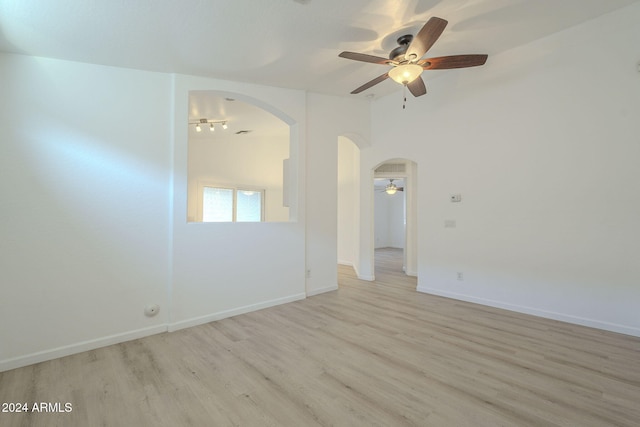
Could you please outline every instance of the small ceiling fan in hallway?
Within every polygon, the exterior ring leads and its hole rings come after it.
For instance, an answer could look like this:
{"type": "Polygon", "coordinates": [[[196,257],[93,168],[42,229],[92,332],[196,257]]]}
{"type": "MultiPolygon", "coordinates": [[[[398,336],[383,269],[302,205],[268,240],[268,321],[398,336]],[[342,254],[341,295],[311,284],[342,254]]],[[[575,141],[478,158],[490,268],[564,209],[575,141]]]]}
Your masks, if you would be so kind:
{"type": "Polygon", "coordinates": [[[384,189],[383,189],[379,191],[384,192],[390,195],[394,194],[398,191],[404,191],[404,187],[400,187],[396,186],[397,185],[392,182],[396,179],[389,179],[389,183],[386,185],[384,189]]]}

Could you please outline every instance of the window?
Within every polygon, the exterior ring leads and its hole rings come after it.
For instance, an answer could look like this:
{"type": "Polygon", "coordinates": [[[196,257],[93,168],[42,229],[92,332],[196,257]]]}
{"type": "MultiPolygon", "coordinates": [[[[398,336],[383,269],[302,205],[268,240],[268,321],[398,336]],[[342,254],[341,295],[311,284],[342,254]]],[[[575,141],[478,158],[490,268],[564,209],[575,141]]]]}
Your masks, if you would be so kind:
{"type": "Polygon", "coordinates": [[[202,222],[262,222],[264,219],[263,201],[264,197],[264,190],[204,186],[202,192],[202,222]]]}
{"type": "Polygon", "coordinates": [[[230,189],[210,187],[204,187],[203,192],[203,209],[202,213],[203,217],[203,222],[229,222],[233,221],[233,196],[234,190],[230,189]]]}
{"type": "Polygon", "coordinates": [[[262,193],[258,191],[246,190],[236,190],[236,222],[258,222],[262,221],[262,193]]]}

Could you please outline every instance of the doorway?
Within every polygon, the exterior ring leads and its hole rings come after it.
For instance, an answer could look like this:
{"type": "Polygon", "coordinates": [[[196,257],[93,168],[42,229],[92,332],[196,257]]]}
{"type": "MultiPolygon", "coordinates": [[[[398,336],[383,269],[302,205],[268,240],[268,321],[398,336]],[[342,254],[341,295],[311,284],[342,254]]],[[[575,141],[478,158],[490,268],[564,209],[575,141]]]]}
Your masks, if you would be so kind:
{"type": "Polygon", "coordinates": [[[391,272],[402,273],[406,271],[405,263],[406,203],[404,178],[400,177],[393,178],[374,178],[374,235],[375,267],[374,274],[377,280],[380,276],[391,272]]]}
{"type": "Polygon", "coordinates": [[[338,213],[337,224],[338,264],[353,267],[359,280],[375,281],[376,277],[374,273],[376,264],[384,264],[384,260],[375,261],[375,223],[374,205],[375,193],[374,186],[376,178],[388,180],[382,188],[383,192],[390,179],[394,179],[394,184],[403,187],[403,191],[398,191],[403,202],[403,213],[398,216],[402,219],[400,227],[405,231],[399,233],[404,236],[401,244],[389,243],[385,246],[398,246],[401,256],[399,269],[393,267],[397,275],[417,277],[417,164],[411,160],[398,158],[384,161],[371,168],[361,169],[360,146],[349,138],[340,137],[338,147],[338,213]]]}
{"type": "Polygon", "coordinates": [[[374,274],[376,281],[382,280],[389,275],[404,274],[410,276],[417,276],[417,249],[416,226],[417,220],[416,197],[416,178],[417,166],[414,162],[404,159],[391,159],[377,165],[372,171],[373,179],[372,234],[373,232],[371,254],[374,274]]]}

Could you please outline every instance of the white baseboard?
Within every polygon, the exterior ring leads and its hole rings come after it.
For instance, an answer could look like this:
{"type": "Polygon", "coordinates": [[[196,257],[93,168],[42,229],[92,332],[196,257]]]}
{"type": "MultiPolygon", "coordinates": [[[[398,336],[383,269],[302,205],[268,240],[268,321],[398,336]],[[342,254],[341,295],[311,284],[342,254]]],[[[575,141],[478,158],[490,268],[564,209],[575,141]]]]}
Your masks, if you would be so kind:
{"type": "Polygon", "coordinates": [[[181,321],[169,324],[168,331],[171,332],[186,328],[200,325],[214,321],[219,320],[237,315],[243,314],[295,301],[305,299],[307,294],[301,293],[284,297],[232,309],[206,315],[181,321]]]}
{"type": "Polygon", "coordinates": [[[0,372],[18,368],[83,352],[107,346],[137,339],[167,331],[167,324],[144,328],[124,333],[111,335],[109,336],[60,347],[10,359],[0,361],[0,372]]]}
{"type": "Polygon", "coordinates": [[[356,265],[353,265],[354,271],[358,279],[368,281],[375,281],[375,276],[373,275],[361,275],[356,265]]]}
{"type": "Polygon", "coordinates": [[[349,261],[342,260],[338,260],[337,264],[338,263],[340,265],[344,265],[352,267],[354,266],[353,262],[349,261]]]}
{"type": "Polygon", "coordinates": [[[594,328],[633,336],[640,337],[640,328],[617,324],[560,313],[524,306],[517,305],[508,303],[461,294],[418,286],[416,291],[425,293],[465,301],[521,313],[533,315],[535,316],[594,328]]]}
{"type": "Polygon", "coordinates": [[[304,292],[286,297],[276,299],[216,313],[170,324],[164,324],[86,341],[36,353],[0,361],[0,372],[18,368],[91,350],[141,338],[160,333],[182,329],[241,314],[306,298],[304,292]]]}
{"type": "Polygon", "coordinates": [[[325,287],[308,291],[306,292],[307,297],[313,296],[332,291],[338,290],[338,285],[336,284],[325,287]]]}

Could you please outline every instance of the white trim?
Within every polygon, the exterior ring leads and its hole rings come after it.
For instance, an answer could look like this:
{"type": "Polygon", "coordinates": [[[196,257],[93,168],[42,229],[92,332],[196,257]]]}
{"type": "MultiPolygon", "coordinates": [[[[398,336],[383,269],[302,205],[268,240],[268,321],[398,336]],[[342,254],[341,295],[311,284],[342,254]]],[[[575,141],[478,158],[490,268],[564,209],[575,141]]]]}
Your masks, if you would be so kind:
{"type": "Polygon", "coordinates": [[[361,280],[368,281],[375,281],[375,276],[373,275],[361,275],[356,265],[354,263],[353,267],[356,274],[356,277],[361,280]]]}
{"type": "Polygon", "coordinates": [[[640,328],[617,324],[560,313],[529,307],[523,306],[492,300],[461,294],[444,291],[418,286],[416,291],[424,293],[460,300],[503,309],[520,313],[528,314],[540,317],[593,328],[620,333],[633,336],[640,337],[640,328]]]}
{"type": "Polygon", "coordinates": [[[336,284],[325,287],[308,291],[306,292],[307,297],[312,296],[313,296],[328,292],[338,290],[338,285],[336,284]]]}
{"type": "Polygon", "coordinates": [[[338,262],[336,262],[340,265],[343,265],[347,266],[354,267],[354,266],[353,262],[349,261],[342,260],[338,260],[338,262]]]}
{"type": "Polygon", "coordinates": [[[71,355],[111,345],[125,342],[165,332],[167,331],[167,324],[144,328],[124,333],[112,335],[101,338],[85,341],[78,343],[38,352],[6,360],[0,361],[0,372],[18,368],[71,355]]]}
{"type": "Polygon", "coordinates": [[[168,331],[171,332],[186,328],[204,324],[230,317],[255,311],[295,301],[305,299],[307,294],[301,293],[284,297],[232,309],[210,314],[181,321],[169,324],[168,327],[168,331]]]}
{"type": "MultiPolygon", "coordinates": [[[[233,309],[174,323],[164,324],[141,329],[69,345],[0,361],[0,372],[18,368],[79,353],[95,349],[125,342],[165,332],[171,332],[229,317],[307,298],[303,292],[289,296],[233,309]]],[[[325,287],[324,292],[331,290],[325,287]]]]}

